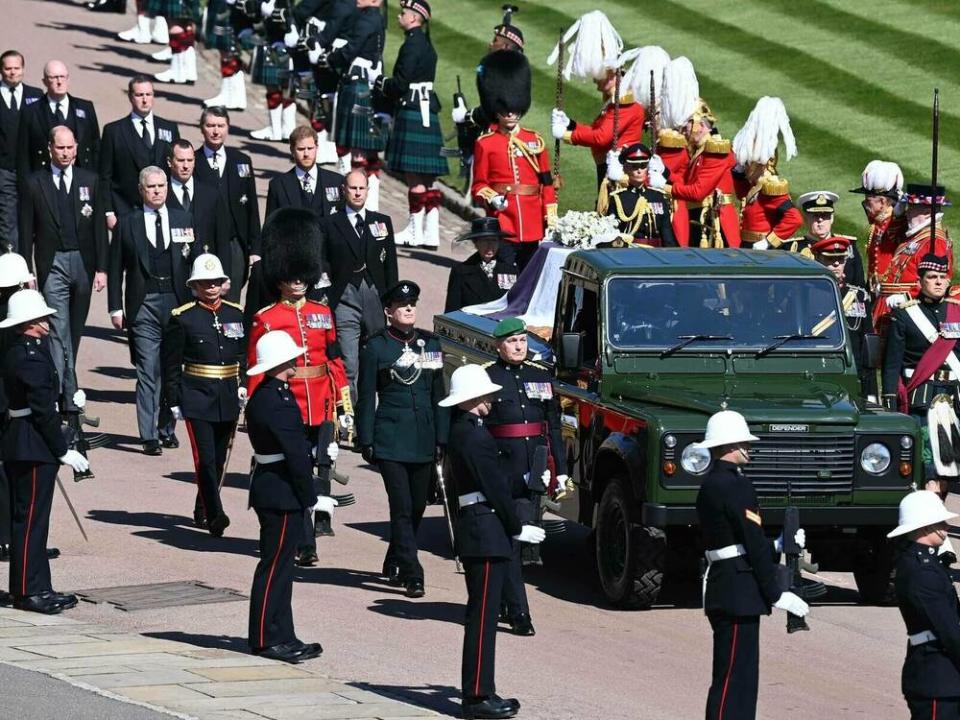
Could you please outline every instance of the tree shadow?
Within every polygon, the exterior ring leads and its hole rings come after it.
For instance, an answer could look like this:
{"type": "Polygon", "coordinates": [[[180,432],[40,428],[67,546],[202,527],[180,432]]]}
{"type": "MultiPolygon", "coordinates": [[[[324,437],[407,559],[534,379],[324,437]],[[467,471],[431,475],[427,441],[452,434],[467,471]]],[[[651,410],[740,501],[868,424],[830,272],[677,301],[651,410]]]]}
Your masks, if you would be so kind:
{"type": "MultiPolygon", "coordinates": [[[[224,480],[223,487],[244,490],[249,490],[249,475],[244,473],[228,471],[224,480]]],[[[190,485],[196,485],[195,473],[187,471],[175,471],[164,476],[165,478],[190,485]]]]}
{"type": "Polygon", "coordinates": [[[461,717],[461,706],[459,700],[461,696],[460,690],[451,686],[433,684],[418,686],[390,685],[359,682],[349,682],[350,686],[406,702],[438,712],[446,716],[461,717]]]}
{"type": "Polygon", "coordinates": [[[146,50],[154,46],[146,45],[139,45],[131,43],[118,43],[120,44],[103,45],[95,47],[88,45],[72,44],[76,49],[85,50],[90,50],[98,52],[108,52],[116,56],[124,57],[138,61],[151,59],[150,54],[153,50],[146,50]],[[146,48],[142,50],[139,48],[146,48]]]}
{"type": "Polygon", "coordinates": [[[136,369],[132,367],[99,366],[91,369],[92,372],[108,377],[117,379],[132,380],[136,380],[136,369]]]}
{"type": "Polygon", "coordinates": [[[79,65],[77,69],[86,71],[107,73],[125,78],[131,77],[140,73],[136,68],[128,66],[124,66],[98,62],[94,65],[79,65]]]}
{"type": "MultiPolygon", "coordinates": [[[[380,573],[356,569],[323,567],[303,568],[297,567],[294,578],[298,582],[323,585],[335,585],[341,587],[360,589],[383,594],[403,595],[403,590],[394,586],[390,586],[380,573]]],[[[321,563],[323,559],[321,551],[321,563]]]]}
{"type": "MultiPolygon", "coordinates": [[[[191,106],[196,106],[201,102],[198,98],[168,89],[174,87],[181,87],[178,85],[173,85],[156,82],[154,85],[157,98],[173,103],[191,106]]],[[[200,110],[197,106],[197,117],[199,119],[200,110]]],[[[156,63],[157,67],[160,68],[162,64],[156,63]]]]}
{"type": "Polygon", "coordinates": [[[462,625],[464,620],[464,604],[441,601],[421,601],[396,598],[377,599],[367,609],[373,612],[404,620],[431,620],[462,625]]]}
{"type": "Polygon", "coordinates": [[[86,516],[95,521],[129,526],[151,528],[146,530],[134,531],[133,535],[157,541],[161,544],[183,550],[219,553],[229,553],[253,557],[257,557],[259,553],[259,541],[247,538],[229,537],[229,531],[221,538],[214,538],[206,531],[194,527],[192,517],[151,512],[130,512],[119,510],[90,510],[86,516]]]}
{"type": "Polygon", "coordinates": [[[112,342],[127,344],[126,334],[122,331],[118,331],[111,327],[110,328],[98,326],[88,325],[84,330],[83,338],[92,338],[112,342]]]}
{"type": "MultiPolygon", "coordinates": [[[[37,23],[37,27],[78,32],[84,35],[109,39],[116,39],[116,32],[111,30],[93,25],[83,25],[57,21],[59,22],[41,23],[37,23]]],[[[74,5],[74,3],[64,0],[62,4],[74,5]]],[[[55,0],[59,2],[62,0],[55,0]]]]}
{"type": "Polygon", "coordinates": [[[88,401],[97,402],[127,404],[135,402],[135,390],[104,390],[91,388],[84,391],[88,401]]]}
{"type": "Polygon", "coordinates": [[[441,254],[441,250],[429,251],[418,250],[402,246],[398,246],[398,251],[400,251],[400,256],[415,260],[426,262],[430,264],[442,267],[451,268],[461,263],[459,259],[441,254]]]}
{"type": "Polygon", "coordinates": [[[223,635],[208,635],[189,633],[178,631],[156,631],[142,633],[144,636],[184,643],[204,648],[217,649],[249,654],[249,646],[247,638],[223,635]]]}

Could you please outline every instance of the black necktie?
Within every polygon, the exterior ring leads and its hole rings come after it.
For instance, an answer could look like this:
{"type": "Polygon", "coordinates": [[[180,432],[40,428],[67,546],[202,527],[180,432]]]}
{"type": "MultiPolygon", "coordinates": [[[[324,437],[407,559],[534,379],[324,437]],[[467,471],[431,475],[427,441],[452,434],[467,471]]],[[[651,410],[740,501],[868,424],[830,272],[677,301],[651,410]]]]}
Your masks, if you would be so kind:
{"type": "Polygon", "coordinates": [[[183,198],[182,202],[182,206],[185,211],[190,212],[191,208],[191,199],[188,187],[184,184],[182,187],[182,194],[183,198]]]}
{"type": "Polygon", "coordinates": [[[65,197],[69,197],[69,191],[67,185],[67,179],[65,173],[61,172],[59,176],[59,190],[65,197]]]}
{"type": "Polygon", "coordinates": [[[56,109],[55,116],[58,124],[63,125],[67,122],[62,108],[62,101],[56,103],[56,109]]]}
{"type": "Polygon", "coordinates": [[[363,221],[364,223],[363,217],[356,213],[355,220],[355,229],[358,236],[362,238],[363,234],[363,221]]]}
{"type": "Polygon", "coordinates": [[[304,174],[302,181],[302,187],[304,192],[308,197],[312,199],[314,193],[311,182],[312,179],[309,173],[304,174]]]}
{"type": "Polygon", "coordinates": [[[159,212],[156,212],[155,246],[159,250],[165,250],[166,245],[165,244],[163,232],[162,218],[159,212]]]}
{"type": "Polygon", "coordinates": [[[218,161],[218,153],[214,153],[211,158],[211,165],[212,169],[217,175],[219,178],[220,172],[218,161]]]}
{"type": "Polygon", "coordinates": [[[152,149],[153,145],[152,139],[147,121],[144,119],[140,120],[142,130],[141,137],[144,144],[147,149],[148,150],[152,149]]]}
{"type": "Polygon", "coordinates": [[[10,92],[10,107],[14,112],[18,111],[19,107],[16,94],[16,90],[12,89],[10,92]]]}

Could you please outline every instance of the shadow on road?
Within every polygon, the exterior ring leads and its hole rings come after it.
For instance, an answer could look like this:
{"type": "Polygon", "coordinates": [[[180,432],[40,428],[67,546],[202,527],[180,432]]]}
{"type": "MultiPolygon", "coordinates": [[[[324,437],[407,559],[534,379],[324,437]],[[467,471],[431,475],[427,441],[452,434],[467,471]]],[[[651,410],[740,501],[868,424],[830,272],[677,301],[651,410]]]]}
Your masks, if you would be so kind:
{"type": "MultiPolygon", "coordinates": [[[[135,401],[135,390],[114,390],[86,389],[85,392],[88,401],[97,402],[125,404],[133,404],[135,401]]],[[[135,442],[139,447],[140,443],[139,437],[127,436],[123,436],[122,441],[118,435],[118,441],[123,442],[135,442]]]]}
{"type": "Polygon", "coordinates": [[[460,691],[452,686],[436,685],[410,686],[374,684],[353,681],[350,685],[356,688],[383,695],[430,709],[448,716],[460,717],[460,691]]]}
{"type": "Polygon", "coordinates": [[[134,531],[133,535],[154,540],[168,546],[184,550],[221,553],[229,553],[254,557],[258,555],[259,543],[256,539],[229,537],[229,528],[224,537],[214,538],[205,531],[194,527],[192,517],[150,512],[130,512],[119,510],[90,510],[86,516],[95,521],[135,527],[153,528],[148,530],[134,531]]]}
{"type": "Polygon", "coordinates": [[[127,340],[125,334],[121,331],[110,328],[88,325],[84,330],[83,338],[93,338],[106,341],[127,344],[127,340]]]}
{"type": "MultiPolygon", "coordinates": [[[[147,60],[150,59],[150,53],[139,48],[144,46],[134,44],[112,44],[108,46],[102,45],[98,47],[74,44],[73,47],[79,50],[91,50],[97,52],[110,52],[116,55],[137,61],[147,60]]],[[[149,48],[152,53],[152,46],[145,46],[149,48]]],[[[157,65],[162,67],[162,63],[157,65]]]]}
{"type": "Polygon", "coordinates": [[[108,73],[125,78],[129,78],[139,73],[134,67],[117,65],[108,63],[98,63],[95,65],[79,65],[78,70],[88,70],[94,72],[108,73]]]}
{"type": "Polygon", "coordinates": [[[421,261],[440,266],[450,268],[460,264],[460,260],[440,254],[440,251],[425,251],[409,249],[399,245],[397,250],[401,251],[401,256],[409,258],[412,260],[421,261]]]}
{"type": "MultiPolygon", "coordinates": [[[[224,487],[245,490],[249,489],[250,483],[248,474],[236,472],[228,472],[224,482],[224,487]]],[[[196,484],[195,476],[193,472],[181,471],[176,471],[163,476],[168,479],[192,485],[196,484]]]]}
{"type": "Polygon", "coordinates": [[[394,598],[376,600],[366,609],[380,614],[404,620],[432,620],[462,625],[464,616],[464,604],[441,601],[427,602],[394,598]]]}
{"type": "MultiPolygon", "coordinates": [[[[295,581],[303,583],[319,584],[361,589],[382,594],[402,595],[403,590],[389,585],[380,573],[346,568],[316,567],[312,568],[296,568],[295,581]]],[[[322,563],[322,545],[319,549],[322,563]]]]}
{"type": "Polygon", "coordinates": [[[136,380],[136,369],[131,367],[99,366],[91,369],[92,372],[108,377],[113,378],[127,380],[136,380]]]}
{"type": "Polygon", "coordinates": [[[177,631],[159,631],[155,632],[143,632],[143,636],[185,643],[199,647],[226,650],[243,653],[249,653],[249,645],[246,638],[221,635],[210,635],[194,634],[177,631]]]}
{"type": "MultiPolygon", "coordinates": [[[[243,147],[243,151],[253,155],[277,158],[286,160],[290,158],[286,144],[258,142],[240,138],[243,147]]],[[[269,177],[275,174],[261,169],[261,174],[265,177],[269,177]]],[[[258,129],[263,125],[253,128],[258,129]]]]}
{"type": "MultiPolygon", "coordinates": [[[[108,39],[116,39],[116,32],[107,29],[90,25],[80,25],[73,23],[56,22],[52,23],[38,23],[37,27],[41,27],[78,32],[87,36],[98,37],[108,39]]],[[[63,4],[73,5],[73,2],[64,2],[63,4]]]]}

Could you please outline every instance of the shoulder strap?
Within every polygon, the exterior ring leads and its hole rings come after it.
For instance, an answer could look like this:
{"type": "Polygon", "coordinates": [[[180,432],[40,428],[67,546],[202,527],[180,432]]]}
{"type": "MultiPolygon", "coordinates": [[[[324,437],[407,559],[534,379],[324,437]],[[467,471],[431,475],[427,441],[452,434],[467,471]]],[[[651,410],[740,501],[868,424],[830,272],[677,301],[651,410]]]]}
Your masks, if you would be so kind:
{"type": "MultiPolygon", "coordinates": [[[[919,304],[915,304],[904,308],[906,314],[931,345],[940,337],[940,334],[930,321],[923,313],[919,304]]],[[[951,350],[945,358],[946,363],[954,374],[960,377],[960,359],[958,359],[954,351],[951,350]]]]}

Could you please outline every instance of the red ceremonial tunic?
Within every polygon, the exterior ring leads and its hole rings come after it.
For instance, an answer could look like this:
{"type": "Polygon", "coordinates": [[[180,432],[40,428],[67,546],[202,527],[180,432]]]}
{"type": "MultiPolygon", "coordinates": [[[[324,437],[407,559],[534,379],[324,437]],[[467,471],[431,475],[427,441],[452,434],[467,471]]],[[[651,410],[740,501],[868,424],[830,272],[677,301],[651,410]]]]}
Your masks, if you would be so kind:
{"type": "Polygon", "coordinates": [[[887,270],[897,248],[905,238],[906,220],[904,216],[895,216],[891,209],[885,217],[871,224],[866,246],[868,261],[868,268],[867,283],[870,290],[876,294],[880,294],[880,278],[886,274],[887,270]]]}
{"type": "MultiPolygon", "coordinates": [[[[336,348],[336,333],[333,315],[327,305],[304,299],[294,303],[281,301],[263,308],[254,316],[248,347],[248,368],[256,364],[256,343],[267,331],[280,330],[288,333],[299,346],[306,348],[306,354],[297,358],[297,375],[289,381],[290,388],[299,405],[306,426],[317,426],[336,417],[336,405],[343,403],[344,391],[349,392],[349,385],[341,357],[330,358],[328,352],[336,348]]],[[[248,378],[248,395],[252,395],[258,384],[265,376],[261,374],[248,378]]]]}
{"type": "Polygon", "coordinates": [[[618,150],[625,146],[641,142],[644,128],[645,114],[644,106],[634,100],[631,92],[620,98],[619,108],[617,148],[613,148],[614,104],[612,99],[608,101],[599,115],[590,125],[577,123],[574,129],[564,134],[564,141],[573,145],[590,147],[596,165],[605,165],[607,152],[612,149],[618,150]]]}
{"type": "MultiPolygon", "coordinates": [[[[682,180],[685,176],[690,157],[685,136],[675,130],[665,129],[659,132],[656,153],[661,159],[669,174],[669,179],[682,180]]],[[[672,203],[672,220],[675,238],[681,247],[689,246],[689,212],[685,201],[678,201],[674,199],[672,203]]]]}
{"type": "Polygon", "coordinates": [[[474,152],[474,180],[471,191],[475,204],[484,207],[488,216],[497,217],[503,232],[512,234],[511,242],[540,242],[545,235],[547,215],[556,215],[556,194],[551,174],[548,153],[542,136],[531,130],[519,127],[510,135],[493,128],[477,140],[474,152]],[[497,194],[507,197],[508,205],[504,211],[496,211],[488,204],[497,194]]]}
{"type": "Polygon", "coordinates": [[[758,183],[759,187],[751,187],[747,180],[737,179],[735,183],[738,197],[746,200],[741,211],[741,247],[748,248],[762,240],[767,240],[772,248],[779,248],[783,242],[789,240],[803,224],[802,214],[791,202],[787,180],[775,175],[765,175],[758,183]]]}
{"type": "Polygon", "coordinates": [[[731,150],[729,140],[711,137],[693,155],[687,167],[684,180],[666,186],[667,194],[679,201],[687,201],[694,218],[707,217],[706,211],[715,204],[719,203],[719,210],[712,226],[713,233],[708,231],[705,238],[693,238],[695,245],[716,247],[723,246],[720,238],[716,237],[717,229],[721,230],[727,247],[740,247],[740,223],[736,203],[732,170],[737,161],[731,150]]]}

